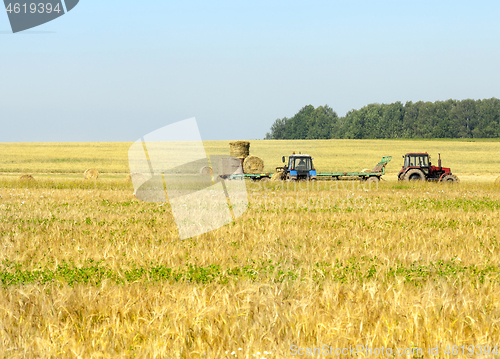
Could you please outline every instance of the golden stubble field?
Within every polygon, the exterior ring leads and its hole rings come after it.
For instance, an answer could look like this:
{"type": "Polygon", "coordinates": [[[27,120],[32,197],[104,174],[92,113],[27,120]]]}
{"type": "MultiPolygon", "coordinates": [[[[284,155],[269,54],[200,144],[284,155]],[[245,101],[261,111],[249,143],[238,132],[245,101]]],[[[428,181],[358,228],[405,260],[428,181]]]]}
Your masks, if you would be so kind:
{"type": "MultiPolygon", "coordinates": [[[[453,172],[477,180],[482,175],[485,181],[492,180],[500,175],[500,141],[474,140],[426,140],[257,140],[251,141],[250,154],[260,157],[264,160],[266,172],[273,172],[276,166],[282,166],[281,157],[290,155],[293,151],[307,153],[313,156],[316,168],[320,171],[359,171],[366,168],[371,169],[384,156],[392,156],[393,160],[387,167],[387,172],[393,176],[388,176],[386,180],[394,180],[394,175],[400,170],[403,162],[401,156],[408,152],[428,152],[432,157],[433,162],[437,164],[438,152],[442,155],[443,166],[451,167],[453,172]]],[[[81,174],[87,169],[93,167],[110,178],[115,174],[129,173],[127,153],[131,143],[123,142],[104,142],[102,143],[0,143],[0,173],[31,173],[61,175],[81,174]]],[[[229,155],[229,141],[205,141],[204,146],[208,155],[229,155]]]]}
{"type": "Polygon", "coordinates": [[[296,358],[300,348],[320,348],[324,351],[364,346],[358,357],[379,357],[365,349],[412,350],[410,357],[419,357],[418,347],[427,359],[429,347],[439,347],[439,357],[465,357],[473,344],[476,357],[496,357],[490,350],[500,344],[500,218],[500,187],[489,181],[463,181],[457,186],[381,182],[377,188],[351,182],[289,184],[276,182],[248,183],[250,206],[243,216],[225,227],[189,240],[180,241],[168,204],[138,202],[129,183],[111,175],[94,183],[68,178],[45,179],[31,170],[38,182],[21,184],[5,173],[0,180],[0,353],[7,358],[44,357],[85,358],[141,357],[146,358],[296,358]],[[456,344],[458,355],[444,353],[447,345],[451,352],[456,344]],[[478,356],[479,349],[490,354],[478,356]]]}

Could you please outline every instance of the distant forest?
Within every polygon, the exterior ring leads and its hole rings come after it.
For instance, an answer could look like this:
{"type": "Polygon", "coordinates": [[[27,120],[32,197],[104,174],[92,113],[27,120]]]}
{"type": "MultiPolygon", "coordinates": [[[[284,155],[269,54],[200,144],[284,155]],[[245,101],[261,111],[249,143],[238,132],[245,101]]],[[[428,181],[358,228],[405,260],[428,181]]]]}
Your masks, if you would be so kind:
{"type": "Polygon", "coordinates": [[[407,102],[403,105],[400,101],[390,104],[370,104],[358,110],[352,110],[343,117],[338,117],[337,113],[327,105],[315,108],[311,105],[306,106],[291,118],[277,119],[271,127],[270,132],[266,134],[266,139],[378,139],[401,138],[496,138],[500,137],[500,100],[495,98],[480,100],[453,100],[430,102],[407,102]]]}

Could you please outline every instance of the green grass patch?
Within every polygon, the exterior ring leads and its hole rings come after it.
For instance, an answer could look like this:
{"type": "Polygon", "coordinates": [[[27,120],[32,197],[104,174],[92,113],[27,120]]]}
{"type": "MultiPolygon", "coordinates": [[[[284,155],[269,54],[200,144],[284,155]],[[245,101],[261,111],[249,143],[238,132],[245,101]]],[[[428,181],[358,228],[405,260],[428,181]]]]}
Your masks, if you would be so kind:
{"type": "Polygon", "coordinates": [[[43,285],[52,283],[65,284],[72,286],[76,284],[86,284],[98,286],[105,280],[124,285],[136,282],[151,283],[162,281],[201,284],[213,283],[226,284],[230,281],[245,280],[276,283],[299,280],[312,280],[320,285],[327,280],[345,283],[363,283],[374,280],[385,283],[402,281],[419,287],[430,281],[438,282],[442,280],[455,283],[465,281],[476,283],[493,282],[500,283],[500,266],[487,264],[465,266],[456,258],[449,261],[440,260],[426,264],[421,261],[407,263],[397,262],[390,265],[385,264],[376,257],[368,257],[362,256],[332,263],[318,262],[311,265],[305,265],[274,262],[270,260],[258,262],[253,261],[244,265],[224,268],[217,264],[203,266],[187,263],[183,266],[174,268],[161,264],[139,265],[133,264],[127,269],[111,269],[101,261],[88,260],[84,266],[78,266],[64,261],[55,268],[40,268],[36,270],[24,270],[22,264],[3,260],[0,271],[0,284],[5,287],[34,284],[43,285]]]}

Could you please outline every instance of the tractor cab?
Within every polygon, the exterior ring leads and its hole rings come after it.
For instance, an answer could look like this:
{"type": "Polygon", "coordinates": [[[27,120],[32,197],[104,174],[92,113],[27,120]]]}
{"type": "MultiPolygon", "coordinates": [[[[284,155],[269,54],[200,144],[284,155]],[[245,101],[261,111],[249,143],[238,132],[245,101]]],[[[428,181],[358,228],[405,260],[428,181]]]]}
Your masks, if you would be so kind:
{"type": "Polygon", "coordinates": [[[293,157],[289,157],[289,160],[288,167],[302,173],[303,172],[308,172],[313,169],[312,168],[312,158],[308,157],[300,156],[291,156],[293,157]]]}
{"type": "MultiPolygon", "coordinates": [[[[282,177],[283,179],[294,180],[316,180],[316,171],[313,164],[313,160],[311,156],[306,154],[297,154],[293,153],[288,159],[288,164],[278,169],[283,172],[282,177]]],[[[282,159],[283,163],[286,163],[285,156],[283,156],[282,159]]]]}
{"type": "Polygon", "coordinates": [[[421,169],[427,176],[429,173],[429,169],[431,165],[429,153],[407,153],[404,157],[404,162],[403,169],[411,167],[421,169]]]}

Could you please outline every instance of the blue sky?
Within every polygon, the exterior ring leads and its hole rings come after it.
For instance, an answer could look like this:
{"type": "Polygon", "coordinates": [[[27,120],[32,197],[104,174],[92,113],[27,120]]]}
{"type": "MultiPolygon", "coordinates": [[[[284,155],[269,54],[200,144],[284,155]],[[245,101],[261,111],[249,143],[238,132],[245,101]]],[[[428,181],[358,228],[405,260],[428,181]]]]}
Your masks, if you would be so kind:
{"type": "Polygon", "coordinates": [[[0,120],[2,124],[0,142],[93,141],[132,141],[162,126],[196,116],[203,140],[263,138],[276,118],[292,116],[305,105],[329,105],[340,115],[368,104],[414,101],[500,97],[500,1],[359,1],[176,1],[80,0],[80,4],[65,16],[28,31],[12,35],[6,12],[0,12],[0,120]]]}

